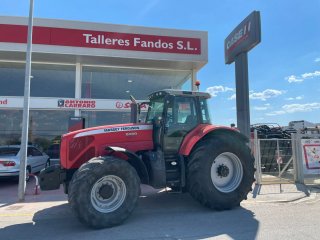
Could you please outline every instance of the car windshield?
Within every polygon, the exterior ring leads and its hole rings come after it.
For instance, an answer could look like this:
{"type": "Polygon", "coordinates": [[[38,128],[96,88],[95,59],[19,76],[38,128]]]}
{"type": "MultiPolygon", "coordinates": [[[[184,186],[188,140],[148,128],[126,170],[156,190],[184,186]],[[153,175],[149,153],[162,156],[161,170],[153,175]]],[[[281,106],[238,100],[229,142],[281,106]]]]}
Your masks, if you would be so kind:
{"type": "Polygon", "coordinates": [[[146,120],[146,123],[152,123],[152,120],[156,117],[162,117],[163,110],[164,106],[164,99],[162,98],[151,99],[150,102],[148,112],[146,120]]]}
{"type": "Polygon", "coordinates": [[[18,153],[20,149],[16,147],[2,147],[4,148],[0,148],[0,156],[16,156],[18,153]]]}

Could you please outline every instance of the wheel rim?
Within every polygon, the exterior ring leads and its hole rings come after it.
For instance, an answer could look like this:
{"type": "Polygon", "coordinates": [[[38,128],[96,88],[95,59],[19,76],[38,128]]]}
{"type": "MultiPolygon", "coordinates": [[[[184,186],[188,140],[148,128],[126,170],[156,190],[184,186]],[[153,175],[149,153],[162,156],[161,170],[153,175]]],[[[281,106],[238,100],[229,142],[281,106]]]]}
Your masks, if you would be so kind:
{"type": "Polygon", "coordinates": [[[211,179],[213,184],[220,192],[227,193],[234,191],[240,184],[242,180],[243,176],[243,168],[240,159],[234,154],[229,152],[225,152],[216,157],[212,164],[211,169],[211,179]]]}
{"type": "Polygon", "coordinates": [[[126,195],[126,186],[123,180],[117,176],[113,175],[109,175],[101,178],[93,185],[91,192],[91,202],[94,208],[98,211],[103,213],[107,213],[112,212],[118,209],[123,203],[125,199],[126,195]]]}

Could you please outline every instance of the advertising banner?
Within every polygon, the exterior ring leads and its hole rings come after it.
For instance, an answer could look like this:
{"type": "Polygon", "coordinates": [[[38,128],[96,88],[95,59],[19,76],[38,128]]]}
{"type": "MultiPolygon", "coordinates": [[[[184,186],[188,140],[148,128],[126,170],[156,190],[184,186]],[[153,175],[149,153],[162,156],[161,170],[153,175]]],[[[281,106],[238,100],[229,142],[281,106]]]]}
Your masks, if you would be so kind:
{"type": "Polygon", "coordinates": [[[304,168],[304,174],[320,174],[320,139],[303,139],[301,140],[302,150],[302,156],[304,168]]]}

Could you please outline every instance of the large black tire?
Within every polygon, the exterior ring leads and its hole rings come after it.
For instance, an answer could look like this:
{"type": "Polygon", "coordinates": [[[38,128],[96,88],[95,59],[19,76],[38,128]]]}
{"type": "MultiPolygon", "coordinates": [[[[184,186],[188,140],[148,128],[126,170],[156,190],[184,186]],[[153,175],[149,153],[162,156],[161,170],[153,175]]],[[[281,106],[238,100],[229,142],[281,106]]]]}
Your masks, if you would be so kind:
{"type": "Polygon", "coordinates": [[[187,179],[189,192],[191,196],[205,206],[217,210],[223,210],[230,209],[239,205],[241,201],[247,198],[247,194],[251,190],[254,179],[254,160],[250,151],[246,144],[226,136],[216,136],[202,141],[197,144],[190,157],[188,163],[187,179]],[[229,179],[229,175],[233,170],[234,176],[230,175],[235,180],[230,180],[230,185],[222,185],[216,183],[220,179],[229,183],[224,179],[229,179]],[[238,168],[238,175],[232,168],[232,162],[235,161],[234,168],[238,168]]]}
{"type": "Polygon", "coordinates": [[[94,158],[81,166],[74,174],[70,183],[69,188],[68,200],[74,213],[82,223],[90,227],[97,229],[116,226],[120,224],[126,220],[135,208],[140,194],[140,180],[134,168],[126,161],[112,157],[94,158]],[[112,203],[115,198],[116,200],[112,203]]]}

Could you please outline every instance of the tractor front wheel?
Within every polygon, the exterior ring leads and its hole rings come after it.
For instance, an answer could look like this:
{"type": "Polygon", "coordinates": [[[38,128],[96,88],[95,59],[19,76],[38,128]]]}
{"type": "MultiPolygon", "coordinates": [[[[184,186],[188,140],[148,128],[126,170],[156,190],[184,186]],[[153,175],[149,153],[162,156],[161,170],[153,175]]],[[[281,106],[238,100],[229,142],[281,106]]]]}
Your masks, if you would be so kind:
{"type": "Polygon", "coordinates": [[[115,226],[120,224],[127,219],[134,209],[137,203],[140,192],[140,181],[135,169],[126,161],[112,157],[100,158],[102,157],[92,159],[80,167],[74,175],[70,183],[69,194],[69,202],[73,211],[82,223],[94,228],[102,228],[115,226]]]}
{"type": "Polygon", "coordinates": [[[237,139],[220,136],[216,136],[199,142],[191,154],[188,164],[188,189],[193,198],[200,202],[203,205],[212,209],[221,210],[230,209],[239,205],[242,200],[246,199],[248,193],[251,189],[254,179],[254,160],[249,149],[244,142],[241,142],[237,139]]]}

